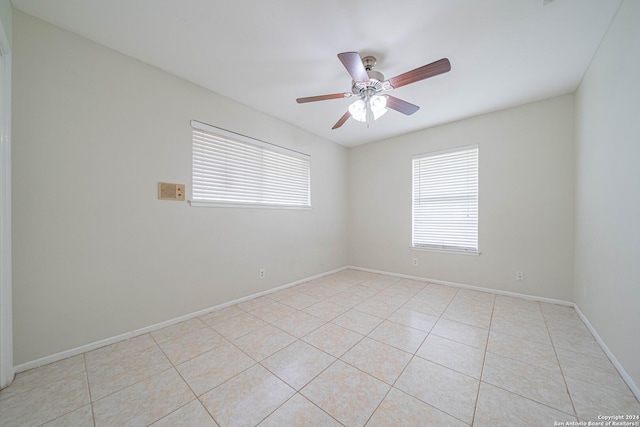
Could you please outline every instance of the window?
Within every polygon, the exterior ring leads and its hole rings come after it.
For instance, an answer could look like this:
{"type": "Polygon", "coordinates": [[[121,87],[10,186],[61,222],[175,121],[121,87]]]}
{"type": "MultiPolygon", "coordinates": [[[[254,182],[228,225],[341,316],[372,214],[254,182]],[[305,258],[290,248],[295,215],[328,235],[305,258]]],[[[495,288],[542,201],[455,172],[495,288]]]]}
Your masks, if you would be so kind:
{"type": "Polygon", "coordinates": [[[310,156],[192,120],[193,136],[193,163],[192,167],[193,181],[193,196],[191,204],[197,206],[209,205],[216,206],[228,205],[291,208],[310,208],[310,156]]]}
{"type": "Polygon", "coordinates": [[[478,146],[469,146],[454,149],[413,156],[413,201],[412,244],[413,248],[478,253],[478,146]]]}

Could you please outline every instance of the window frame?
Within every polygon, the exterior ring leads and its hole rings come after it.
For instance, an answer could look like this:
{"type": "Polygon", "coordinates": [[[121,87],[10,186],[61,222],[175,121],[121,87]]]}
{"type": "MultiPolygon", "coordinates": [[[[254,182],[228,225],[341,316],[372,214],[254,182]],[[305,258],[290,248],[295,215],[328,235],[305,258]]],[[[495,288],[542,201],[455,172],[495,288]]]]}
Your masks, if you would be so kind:
{"type": "Polygon", "coordinates": [[[412,220],[411,225],[411,249],[419,251],[431,251],[476,256],[481,254],[479,242],[479,227],[480,223],[479,218],[479,210],[480,202],[479,198],[480,176],[480,171],[479,164],[480,160],[479,145],[474,144],[418,154],[412,156],[412,166],[411,209],[412,220]],[[475,247],[456,247],[448,245],[422,244],[416,244],[416,196],[415,198],[416,184],[415,180],[416,174],[415,168],[417,160],[429,157],[434,157],[451,153],[467,151],[474,149],[476,152],[476,202],[475,211],[476,209],[475,247]]]}
{"type": "Polygon", "coordinates": [[[194,120],[191,121],[192,135],[192,140],[191,191],[191,198],[189,202],[191,206],[199,207],[244,208],[271,209],[312,210],[311,187],[311,156],[307,154],[273,144],[241,134],[194,120]],[[195,130],[210,134],[215,137],[226,140],[232,143],[245,144],[260,148],[265,151],[303,160],[307,162],[306,174],[307,184],[306,193],[308,204],[295,204],[260,202],[249,202],[222,200],[217,201],[213,200],[199,199],[194,197],[194,181],[195,175],[194,171],[195,155],[195,130]]]}

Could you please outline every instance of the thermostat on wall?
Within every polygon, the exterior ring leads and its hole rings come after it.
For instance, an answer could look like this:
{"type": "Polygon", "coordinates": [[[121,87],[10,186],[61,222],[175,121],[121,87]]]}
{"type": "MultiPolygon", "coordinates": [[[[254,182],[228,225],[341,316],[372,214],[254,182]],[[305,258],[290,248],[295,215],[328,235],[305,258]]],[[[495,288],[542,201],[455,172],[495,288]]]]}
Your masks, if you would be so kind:
{"type": "Polygon", "coordinates": [[[158,199],[162,200],[166,200],[185,201],[185,184],[176,184],[170,183],[158,182],[158,199]]]}

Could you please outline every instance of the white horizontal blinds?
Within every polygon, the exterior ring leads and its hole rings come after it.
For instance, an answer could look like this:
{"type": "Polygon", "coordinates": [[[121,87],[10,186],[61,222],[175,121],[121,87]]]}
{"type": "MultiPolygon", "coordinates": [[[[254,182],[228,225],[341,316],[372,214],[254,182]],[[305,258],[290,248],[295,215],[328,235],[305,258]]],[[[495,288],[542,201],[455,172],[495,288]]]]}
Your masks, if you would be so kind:
{"type": "Polygon", "coordinates": [[[193,201],[211,203],[306,207],[310,207],[310,163],[309,156],[246,137],[192,121],[193,131],[193,201]]]}
{"type": "Polygon", "coordinates": [[[478,252],[478,147],[474,146],[417,156],[413,157],[413,247],[478,252]]]}

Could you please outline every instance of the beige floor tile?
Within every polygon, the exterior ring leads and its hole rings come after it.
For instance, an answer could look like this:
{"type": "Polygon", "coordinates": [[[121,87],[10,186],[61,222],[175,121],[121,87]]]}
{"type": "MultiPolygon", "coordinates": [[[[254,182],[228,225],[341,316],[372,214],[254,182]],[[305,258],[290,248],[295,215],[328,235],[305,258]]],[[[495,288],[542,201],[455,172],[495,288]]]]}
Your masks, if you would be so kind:
{"type": "Polygon", "coordinates": [[[591,334],[578,334],[572,331],[563,331],[551,329],[549,331],[554,347],[561,348],[576,352],[582,353],[594,357],[598,357],[603,359],[607,359],[605,354],[595,340],[591,334]]]}
{"type": "Polygon", "coordinates": [[[503,295],[496,295],[495,300],[495,304],[494,309],[503,308],[512,308],[521,311],[526,311],[531,313],[536,312],[542,313],[539,301],[530,300],[523,298],[514,297],[503,295]]]}
{"type": "Polygon", "coordinates": [[[378,290],[382,290],[391,287],[391,285],[399,281],[399,279],[394,277],[386,276],[379,275],[379,276],[372,278],[360,283],[361,286],[369,287],[378,290]]]}
{"type": "Polygon", "coordinates": [[[570,306],[566,306],[554,304],[544,303],[540,303],[540,307],[546,320],[551,320],[549,319],[563,320],[579,318],[574,308],[570,306]]]}
{"type": "Polygon", "coordinates": [[[208,327],[205,327],[179,337],[159,343],[159,345],[171,362],[175,365],[177,365],[204,353],[214,348],[227,342],[222,336],[208,327]]]}
{"type": "Polygon", "coordinates": [[[268,323],[248,313],[246,313],[241,315],[235,316],[220,323],[213,325],[212,328],[222,335],[229,339],[234,339],[267,325],[268,323]]]}
{"type": "Polygon", "coordinates": [[[447,296],[431,296],[426,294],[418,293],[416,296],[403,305],[404,308],[434,316],[440,316],[448,306],[452,298],[447,296]]]}
{"type": "Polygon", "coordinates": [[[489,309],[479,307],[475,307],[470,303],[453,305],[453,301],[442,314],[442,317],[451,320],[482,328],[490,328],[492,311],[489,309]]]}
{"type": "Polygon", "coordinates": [[[326,321],[330,321],[342,314],[348,310],[347,308],[341,305],[331,302],[327,301],[323,301],[309,307],[304,310],[307,313],[317,317],[326,321]]]}
{"type": "Polygon", "coordinates": [[[297,341],[265,359],[260,363],[292,387],[298,390],[305,385],[336,360],[336,358],[312,346],[301,341],[297,341]]]}
{"type": "Polygon", "coordinates": [[[355,306],[354,309],[365,313],[379,317],[385,319],[398,309],[398,307],[394,305],[388,304],[384,302],[372,299],[368,299],[362,303],[355,306]]]}
{"type": "Polygon", "coordinates": [[[545,327],[545,322],[543,317],[540,312],[537,313],[524,311],[520,311],[516,308],[511,308],[509,309],[504,308],[500,309],[494,309],[493,315],[493,319],[500,319],[509,322],[520,322],[524,321],[528,323],[539,325],[545,327]]]}
{"type": "Polygon", "coordinates": [[[564,413],[550,407],[512,393],[483,382],[481,384],[473,426],[476,427],[493,427],[510,423],[514,425],[529,426],[553,426],[555,422],[577,421],[576,417],[564,413]]]}
{"type": "Polygon", "coordinates": [[[427,283],[427,286],[421,291],[416,295],[425,294],[423,295],[443,297],[449,298],[449,300],[453,299],[459,291],[461,289],[459,288],[443,285],[432,283],[427,283]]]}
{"type": "Polygon", "coordinates": [[[82,372],[32,389],[0,401],[0,425],[10,427],[36,426],[45,422],[50,421],[82,407],[90,403],[89,391],[87,384],[86,375],[82,372]]]}
{"type": "Polygon", "coordinates": [[[369,337],[377,340],[412,354],[415,353],[428,333],[396,323],[389,321],[385,321],[368,335],[369,337]]]}
{"type": "Polygon", "coordinates": [[[497,317],[491,321],[491,330],[500,333],[544,344],[550,344],[551,342],[546,326],[534,323],[527,322],[527,319],[509,320],[497,317]]]}
{"type": "Polygon", "coordinates": [[[217,425],[206,410],[202,405],[199,400],[195,399],[189,403],[157,421],[150,426],[153,427],[217,427],[217,425]]]}
{"type": "Polygon", "coordinates": [[[137,353],[122,357],[111,362],[88,368],[87,372],[88,376],[92,399],[95,401],[133,384],[143,380],[172,367],[171,363],[158,346],[154,346],[141,351],[137,353]]]}
{"type": "Polygon", "coordinates": [[[256,309],[265,305],[273,303],[275,300],[270,298],[270,297],[266,295],[258,297],[251,299],[235,305],[236,307],[246,311],[250,311],[256,309]]]}
{"type": "Polygon", "coordinates": [[[303,337],[302,340],[336,357],[340,357],[354,345],[363,338],[363,335],[354,332],[340,326],[329,323],[303,337]]]}
{"type": "Polygon", "coordinates": [[[414,295],[426,288],[429,284],[427,282],[410,279],[402,279],[395,283],[394,287],[395,287],[404,291],[411,291],[412,295],[414,295]]]}
{"type": "Polygon", "coordinates": [[[320,300],[324,300],[344,290],[343,288],[327,285],[326,279],[323,283],[322,280],[319,285],[310,283],[308,287],[302,287],[299,292],[311,296],[320,300]]]}
{"type": "Polygon", "coordinates": [[[360,334],[365,335],[369,333],[383,321],[381,318],[362,312],[355,310],[350,310],[334,319],[332,322],[333,323],[351,330],[360,334]]]}
{"type": "Polygon", "coordinates": [[[366,337],[341,357],[342,360],[359,369],[391,385],[394,383],[410,360],[412,356],[408,353],[378,341],[366,337]]]}
{"type": "Polygon", "coordinates": [[[629,391],[622,393],[572,378],[566,376],[566,382],[578,416],[580,419],[594,421],[598,421],[598,415],[636,415],[640,414],[640,404],[633,394],[629,391]]]}
{"type": "Polygon", "coordinates": [[[200,317],[200,319],[210,326],[220,323],[231,318],[245,313],[245,311],[235,306],[229,306],[219,309],[215,310],[207,314],[200,317]]]}
{"type": "Polygon", "coordinates": [[[369,418],[387,393],[390,387],[386,384],[363,372],[340,361],[336,361],[333,365],[328,368],[301,390],[301,394],[307,398],[340,422],[349,426],[362,426],[369,418]]]}
{"type": "Polygon", "coordinates": [[[82,355],[78,355],[37,368],[33,369],[17,374],[10,387],[0,390],[0,401],[38,387],[39,387],[70,377],[76,377],[79,375],[86,375],[84,360],[82,355]]]}
{"type": "Polygon", "coordinates": [[[345,307],[349,309],[354,307],[359,304],[365,301],[367,298],[357,295],[350,293],[348,289],[332,296],[326,299],[326,301],[334,303],[345,307]]]}
{"type": "Polygon", "coordinates": [[[564,333],[580,335],[584,335],[592,338],[592,334],[584,322],[576,315],[575,317],[546,319],[545,322],[550,331],[556,331],[560,333],[564,333]]]}
{"type": "Polygon", "coordinates": [[[444,366],[475,378],[480,379],[484,358],[485,351],[467,345],[434,335],[429,335],[418,350],[416,355],[428,360],[444,366]]]}
{"type": "Polygon", "coordinates": [[[288,297],[299,294],[299,292],[296,288],[296,286],[293,286],[271,293],[268,294],[268,297],[276,301],[280,301],[285,298],[288,297]]]}
{"type": "Polygon", "coordinates": [[[374,413],[366,427],[397,427],[401,426],[424,427],[440,426],[457,427],[463,427],[468,425],[461,421],[399,390],[392,388],[379,407],[374,413]]]}
{"type": "Polygon", "coordinates": [[[493,385],[534,400],[569,414],[573,414],[573,408],[561,373],[557,370],[550,370],[520,362],[488,352],[485,358],[482,380],[493,385]]]}
{"type": "Polygon", "coordinates": [[[373,300],[381,301],[396,307],[400,307],[406,303],[414,296],[413,292],[398,293],[394,288],[390,288],[370,297],[373,300]]]}
{"type": "Polygon", "coordinates": [[[489,331],[487,329],[481,328],[450,320],[440,318],[440,319],[431,331],[431,334],[445,338],[481,349],[485,349],[486,348],[489,331]]]}
{"type": "Polygon", "coordinates": [[[198,318],[194,318],[170,326],[151,333],[152,336],[158,343],[172,339],[180,337],[186,334],[203,328],[207,326],[203,321],[198,318]]]}
{"type": "Polygon", "coordinates": [[[444,412],[470,425],[473,417],[479,383],[476,379],[415,356],[409,364],[396,383],[395,387],[444,412]]]}
{"type": "Polygon", "coordinates": [[[288,333],[297,337],[300,338],[306,335],[322,326],[326,323],[325,321],[302,311],[298,311],[292,315],[274,322],[274,325],[288,333]]]}
{"type": "Polygon", "coordinates": [[[279,302],[274,302],[274,303],[265,305],[249,312],[251,314],[269,323],[272,323],[276,321],[291,315],[297,312],[298,310],[294,308],[279,302]]]}
{"type": "Polygon", "coordinates": [[[301,310],[319,302],[320,300],[311,296],[303,294],[296,293],[285,297],[279,300],[279,302],[286,305],[296,309],[301,310]]]}
{"type": "Polygon", "coordinates": [[[193,394],[187,385],[173,368],[121,390],[94,403],[93,407],[96,427],[112,426],[148,425],[171,413],[195,398],[193,394]]]}
{"type": "Polygon", "coordinates": [[[357,285],[349,288],[345,291],[343,292],[348,292],[351,294],[367,299],[379,293],[380,291],[370,287],[360,286],[362,285],[357,285]]]}
{"type": "Polygon", "coordinates": [[[286,426],[305,427],[341,427],[342,425],[329,415],[310,402],[300,394],[296,394],[262,422],[259,425],[259,427],[282,427],[286,426]]]}
{"type": "Polygon", "coordinates": [[[243,371],[253,365],[255,361],[231,344],[224,344],[206,353],[177,366],[177,369],[185,380],[197,395],[200,396],[225,381],[243,371]]]}
{"type": "Polygon", "coordinates": [[[570,377],[596,385],[599,387],[605,387],[617,392],[626,393],[630,390],[611,362],[607,359],[592,357],[588,355],[567,350],[557,347],[556,351],[564,377],[570,377]]]}
{"type": "Polygon", "coordinates": [[[253,426],[257,424],[293,395],[295,391],[260,365],[256,365],[228,381],[201,397],[202,403],[220,426],[253,426]]]}
{"type": "Polygon", "coordinates": [[[271,325],[267,325],[263,327],[234,340],[232,342],[256,361],[260,361],[295,341],[295,337],[271,325]]]}
{"type": "Polygon", "coordinates": [[[556,370],[559,368],[557,357],[552,345],[527,340],[509,335],[503,334],[491,330],[488,342],[487,351],[512,359],[544,368],[556,370]]]}
{"type": "Polygon", "coordinates": [[[488,305],[492,307],[496,299],[496,295],[491,293],[478,291],[469,289],[460,289],[453,300],[462,301],[469,301],[475,304],[484,305],[488,305]]]}
{"type": "Polygon", "coordinates": [[[544,325],[545,321],[538,302],[523,299],[504,296],[496,296],[496,303],[494,307],[494,317],[500,317],[509,320],[525,319],[529,322],[544,325]]]}
{"type": "MultiPolygon", "coordinates": [[[[94,427],[93,413],[92,412],[91,405],[86,405],[81,408],[41,425],[41,427],[94,427]]],[[[0,425],[4,425],[1,421],[0,425]]]]}
{"type": "Polygon", "coordinates": [[[111,362],[122,357],[137,353],[143,350],[156,345],[156,343],[149,334],[145,334],[119,342],[85,353],[85,357],[87,368],[90,368],[104,363],[111,362]]]}
{"type": "Polygon", "coordinates": [[[429,332],[438,321],[438,317],[411,310],[403,307],[399,309],[390,316],[389,316],[388,320],[408,326],[422,331],[429,332]]]}

